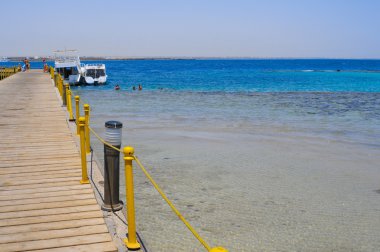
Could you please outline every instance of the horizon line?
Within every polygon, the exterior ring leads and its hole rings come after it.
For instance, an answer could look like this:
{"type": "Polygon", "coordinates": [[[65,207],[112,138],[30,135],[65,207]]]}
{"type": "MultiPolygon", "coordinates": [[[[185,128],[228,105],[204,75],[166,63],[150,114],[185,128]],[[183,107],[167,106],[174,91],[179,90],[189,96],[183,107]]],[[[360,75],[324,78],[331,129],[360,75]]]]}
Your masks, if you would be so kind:
{"type": "MultiPolygon", "coordinates": [[[[82,55],[81,58],[94,58],[108,60],[139,60],[154,59],[158,60],[162,59],[169,60],[194,60],[201,59],[199,60],[210,59],[240,59],[244,60],[245,59],[250,60],[248,59],[257,60],[304,60],[302,59],[309,60],[380,60],[380,58],[360,57],[355,58],[345,57],[264,57],[242,56],[235,57],[229,56],[90,56],[86,56],[82,55]]],[[[47,56],[46,55],[42,56],[38,56],[0,56],[7,58],[11,61],[12,58],[16,59],[20,58],[24,58],[39,59],[46,58],[50,59],[55,57],[51,55],[47,56]]]]}

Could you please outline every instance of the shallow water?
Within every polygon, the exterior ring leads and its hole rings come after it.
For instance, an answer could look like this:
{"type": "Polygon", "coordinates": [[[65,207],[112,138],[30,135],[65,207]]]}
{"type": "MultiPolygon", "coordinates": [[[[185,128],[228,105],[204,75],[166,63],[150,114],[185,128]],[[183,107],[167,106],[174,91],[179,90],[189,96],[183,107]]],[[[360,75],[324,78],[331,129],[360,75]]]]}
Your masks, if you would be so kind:
{"type": "Polygon", "coordinates": [[[268,135],[271,131],[294,136],[299,135],[316,136],[332,140],[345,141],[379,147],[380,131],[380,93],[373,92],[363,93],[336,92],[332,93],[297,92],[257,93],[194,92],[176,91],[150,91],[134,92],[106,90],[102,91],[88,90],[78,90],[82,98],[89,101],[93,108],[93,114],[104,121],[108,119],[119,119],[125,121],[126,127],[139,128],[181,126],[199,129],[213,127],[214,131],[218,129],[255,134],[263,131],[266,127],[268,135]],[[101,100],[96,97],[102,96],[101,100]]]}

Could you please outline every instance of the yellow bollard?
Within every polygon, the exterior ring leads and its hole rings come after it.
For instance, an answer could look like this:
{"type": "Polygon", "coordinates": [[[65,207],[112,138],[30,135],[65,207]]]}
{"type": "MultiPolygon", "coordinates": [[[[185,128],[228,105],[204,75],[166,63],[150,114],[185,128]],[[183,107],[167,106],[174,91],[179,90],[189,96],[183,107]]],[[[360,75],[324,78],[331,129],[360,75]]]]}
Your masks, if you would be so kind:
{"type": "Polygon", "coordinates": [[[65,87],[69,84],[62,82],[63,83],[62,88],[62,105],[67,107],[67,87],[65,87]]]}
{"type": "Polygon", "coordinates": [[[82,178],[80,181],[81,184],[89,184],[89,182],[87,172],[87,165],[85,145],[85,132],[86,122],[84,117],[80,117],[79,119],[80,137],[80,150],[81,156],[82,174],[82,178]]]}
{"type": "Polygon", "coordinates": [[[76,119],[77,131],[77,135],[79,135],[79,121],[80,113],[79,106],[80,98],[79,96],[75,96],[76,110],[76,119]]]}
{"type": "Polygon", "coordinates": [[[54,86],[57,87],[57,75],[58,77],[57,73],[54,73],[54,78],[53,76],[54,82],[54,86]]]}
{"type": "Polygon", "coordinates": [[[126,201],[127,214],[128,230],[128,237],[123,239],[124,243],[128,249],[135,250],[140,249],[141,247],[136,238],[135,216],[134,201],[133,175],[132,162],[134,159],[133,154],[134,156],[134,151],[133,147],[128,146],[123,149],[125,163],[125,167],[126,201]]]}
{"type": "Polygon", "coordinates": [[[73,117],[72,103],[71,96],[71,91],[69,88],[67,91],[67,108],[69,115],[69,121],[75,121],[73,117]]]}
{"type": "Polygon", "coordinates": [[[60,89],[61,85],[60,87],[61,81],[61,76],[62,75],[58,74],[57,79],[57,86],[60,96],[61,94],[61,87],[60,89]]]}
{"type": "Polygon", "coordinates": [[[90,143],[90,133],[89,129],[90,111],[90,106],[88,104],[84,104],[84,111],[86,123],[85,131],[86,149],[86,153],[90,153],[91,152],[90,143]]]}
{"type": "Polygon", "coordinates": [[[69,84],[67,83],[65,84],[64,85],[65,93],[64,91],[65,96],[66,106],[67,110],[69,110],[68,105],[68,98],[69,84]]]}
{"type": "Polygon", "coordinates": [[[62,79],[61,75],[59,75],[59,87],[60,95],[63,101],[63,77],[62,79]]]}
{"type": "Polygon", "coordinates": [[[59,92],[60,95],[60,74],[57,74],[56,80],[57,78],[56,86],[59,92]]]}

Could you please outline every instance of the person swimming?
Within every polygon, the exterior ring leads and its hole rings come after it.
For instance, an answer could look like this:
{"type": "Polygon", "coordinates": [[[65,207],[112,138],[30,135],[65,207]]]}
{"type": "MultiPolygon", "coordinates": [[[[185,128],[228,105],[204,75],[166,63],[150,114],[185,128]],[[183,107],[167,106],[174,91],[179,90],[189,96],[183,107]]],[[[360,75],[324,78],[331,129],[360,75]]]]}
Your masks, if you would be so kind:
{"type": "Polygon", "coordinates": [[[143,85],[139,84],[138,89],[140,92],[142,90],[142,86],[143,85]]]}
{"type": "Polygon", "coordinates": [[[119,84],[118,86],[117,84],[114,88],[115,90],[119,90],[120,88],[119,84]]]}

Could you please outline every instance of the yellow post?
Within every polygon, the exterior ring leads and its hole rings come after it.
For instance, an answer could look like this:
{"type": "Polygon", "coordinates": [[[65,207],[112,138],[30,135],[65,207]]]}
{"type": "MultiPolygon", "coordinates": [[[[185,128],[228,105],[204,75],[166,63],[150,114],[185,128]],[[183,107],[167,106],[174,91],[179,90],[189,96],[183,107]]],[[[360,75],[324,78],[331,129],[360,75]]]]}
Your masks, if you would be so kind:
{"type": "Polygon", "coordinates": [[[126,200],[127,216],[128,228],[128,237],[123,239],[124,242],[128,249],[135,250],[140,249],[141,247],[136,238],[135,216],[134,201],[133,175],[132,162],[134,159],[134,148],[129,146],[123,148],[125,164],[125,168],[126,200]]]}
{"type": "Polygon", "coordinates": [[[57,73],[54,73],[54,77],[53,78],[54,82],[54,86],[57,87],[57,73]]]}
{"type": "Polygon", "coordinates": [[[61,94],[61,76],[62,75],[58,74],[57,79],[57,86],[60,96],[61,94]]]}
{"type": "Polygon", "coordinates": [[[67,83],[64,84],[65,92],[64,91],[65,95],[66,105],[67,111],[69,111],[68,102],[68,98],[69,84],[67,83]]]}
{"type": "Polygon", "coordinates": [[[63,99],[63,77],[62,79],[61,75],[59,75],[59,90],[61,98],[63,99]]]}
{"type": "Polygon", "coordinates": [[[77,135],[79,135],[79,119],[80,115],[79,104],[80,98],[79,96],[75,96],[76,110],[76,119],[77,131],[77,135]]]}
{"type": "Polygon", "coordinates": [[[60,74],[58,73],[56,77],[56,86],[60,94],[60,85],[59,87],[60,81],[60,74]]]}
{"type": "Polygon", "coordinates": [[[60,89],[61,76],[59,73],[57,76],[57,87],[60,95],[61,92],[60,89]]]}
{"type": "Polygon", "coordinates": [[[89,182],[87,172],[87,165],[85,145],[85,132],[86,122],[84,117],[80,117],[79,119],[80,137],[80,148],[81,156],[82,174],[82,178],[80,181],[81,184],[89,184],[89,182]]]}
{"type": "Polygon", "coordinates": [[[89,129],[90,111],[90,106],[88,104],[84,104],[84,111],[86,124],[85,131],[86,149],[86,153],[90,153],[91,152],[90,143],[90,133],[89,129]]]}
{"type": "Polygon", "coordinates": [[[67,108],[69,115],[69,121],[74,121],[73,114],[72,105],[71,94],[71,90],[68,88],[67,92],[66,90],[67,98],[67,108]]]}

